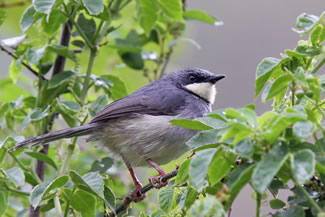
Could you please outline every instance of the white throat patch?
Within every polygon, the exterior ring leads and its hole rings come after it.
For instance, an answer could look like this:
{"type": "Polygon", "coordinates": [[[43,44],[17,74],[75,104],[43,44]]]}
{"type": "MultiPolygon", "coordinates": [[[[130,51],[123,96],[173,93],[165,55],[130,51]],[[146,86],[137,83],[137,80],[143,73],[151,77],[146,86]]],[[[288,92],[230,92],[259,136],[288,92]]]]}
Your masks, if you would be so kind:
{"type": "Polygon", "coordinates": [[[208,82],[205,82],[201,83],[196,83],[190,84],[185,86],[186,89],[203,98],[209,102],[211,104],[213,104],[214,103],[217,91],[216,90],[215,85],[208,82]]]}

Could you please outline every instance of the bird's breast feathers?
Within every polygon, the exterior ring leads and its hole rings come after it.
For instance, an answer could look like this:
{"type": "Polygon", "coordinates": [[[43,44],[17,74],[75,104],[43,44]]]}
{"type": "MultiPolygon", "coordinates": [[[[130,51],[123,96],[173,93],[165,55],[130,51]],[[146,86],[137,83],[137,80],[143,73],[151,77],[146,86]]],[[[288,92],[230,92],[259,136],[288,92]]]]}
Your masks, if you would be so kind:
{"type": "Polygon", "coordinates": [[[185,86],[186,89],[191,92],[206,100],[211,104],[213,104],[215,100],[215,97],[217,92],[214,84],[208,82],[205,82],[201,83],[196,83],[190,84],[185,86]]]}

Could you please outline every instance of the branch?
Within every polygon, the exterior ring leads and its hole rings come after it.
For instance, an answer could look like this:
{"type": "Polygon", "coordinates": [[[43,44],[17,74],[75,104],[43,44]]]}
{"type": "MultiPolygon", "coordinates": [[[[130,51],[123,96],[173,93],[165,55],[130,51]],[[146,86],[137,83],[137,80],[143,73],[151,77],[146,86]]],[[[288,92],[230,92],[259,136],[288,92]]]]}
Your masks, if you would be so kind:
{"type": "MultiPolygon", "coordinates": [[[[115,213],[113,212],[109,213],[108,216],[109,217],[114,217],[128,208],[131,203],[132,202],[134,202],[130,199],[130,195],[124,198],[122,203],[115,209],[115,213]]],[[[175,169],[175,170],[167,174],[161,178],[161,182],[165,182],[174,177],[177,176],[178,170],[178,168],[175,169]]],[[[140,189],[139,192],[142,194],[144,194],[154,188],[154,186],[150,183],[140,189]]]]}
{"type": "MultiPolygon", "coordinates": [[[[19,58],[16,56],[11,52],[4,47],[0,45],[0,50],[5,52],[6,53],[10,56],[17,60],[19,58]]],[[[39,77],[39,73],[33,69],[31,68],[32,67],[22,61],[22,65],[23,65],[37,77],[39,77]]],[[[41,76],[42,80],[48,80],[45,77],[41,76]]]]}
{"type": "Polygon", "coordinates": [[[7,8],[19,6],[23,6],[29,2],[29,0],[25,0],[18,2],[8,3],[5,1],[4,1],[0,4],[0,8],[7,8]]]}
{"type": "Polygon", "coordinates": [[[162,69],[160,74],[160,78],[164,76],[168,63],[169,65],[170,56],[172,55],[173,51],[173,47],[170,47],[166,55],[166,58],[162,69]]]}

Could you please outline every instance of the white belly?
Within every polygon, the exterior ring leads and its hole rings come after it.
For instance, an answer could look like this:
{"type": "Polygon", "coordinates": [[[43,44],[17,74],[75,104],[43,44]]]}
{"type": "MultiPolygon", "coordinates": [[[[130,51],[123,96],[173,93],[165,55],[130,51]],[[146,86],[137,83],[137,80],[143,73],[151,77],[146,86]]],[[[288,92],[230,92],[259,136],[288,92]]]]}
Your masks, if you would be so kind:
{"type": "Polygon", "coordinates": [[[165,164],[177,158],[186,152],[189,148],[184,143],[193,136],[196,132],[194,131],[175,126],[171,126],[170,120],[174,119],[178,119],[181,117],[141,115],[133,118],[113,120],[109,121],[105,127],[100,132],[96,132],[94,136],[90,140],[94,138],[99,139],[102,144],[115,154],[121,157],[132,166],[149,166],[146,160],[150,159],[159,164],[165,164]]]}

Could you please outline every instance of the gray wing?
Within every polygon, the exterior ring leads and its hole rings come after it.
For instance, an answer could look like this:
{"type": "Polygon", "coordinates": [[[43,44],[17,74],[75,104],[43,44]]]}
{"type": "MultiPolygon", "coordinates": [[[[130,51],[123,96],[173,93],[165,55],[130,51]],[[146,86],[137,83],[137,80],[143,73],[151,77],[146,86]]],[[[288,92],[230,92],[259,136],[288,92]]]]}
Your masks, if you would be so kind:
{"type": "Polygon", "coordinates": [[[114,102],[107,106],[101,111],[92,119],[90,123],[105,121],[109,119],[121,117],[136,114],[164,115],[176,115],[178,110],[182,109],[185,103],[185,96],[184,91],[174,86],[170,87],[165,86],[158,90],[152,86],[155,85],[149,85],[140,89],[132,94],[114,102]]]}

